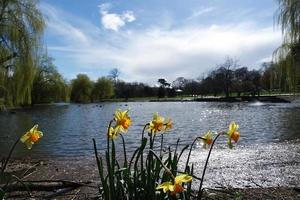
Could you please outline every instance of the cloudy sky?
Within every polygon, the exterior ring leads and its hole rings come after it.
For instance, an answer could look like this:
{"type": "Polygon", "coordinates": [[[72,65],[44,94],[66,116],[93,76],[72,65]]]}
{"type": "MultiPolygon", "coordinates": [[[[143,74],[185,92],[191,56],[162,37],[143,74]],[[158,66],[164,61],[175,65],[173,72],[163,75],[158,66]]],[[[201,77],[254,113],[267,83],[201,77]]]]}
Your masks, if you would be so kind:
{"type": "Polygon", "coordinates": [[[46,18],[47,24],[44,41],[50,56],[54,57],[59,71],[69,80],[73,78],[79,73],[84,73],[90,76],[94,80],[101,76],[106,76],[112,68],[118,68],[121,72],[120,78],[126,81],[136,81],[154,84],[158,78],[166,78],[169,82],[180,76],[188,78],[196,78],[207,73],[228,56],[238,59],[240,65],[258,69],[262,62],[270,60],[273,50],[280,45],[282,39],[280,30],[274,26],[274,14],[277,8],[276,0],[150,0],[114,0],[110,1],[90,0],[41,0],[39,5],[46,18]]]}

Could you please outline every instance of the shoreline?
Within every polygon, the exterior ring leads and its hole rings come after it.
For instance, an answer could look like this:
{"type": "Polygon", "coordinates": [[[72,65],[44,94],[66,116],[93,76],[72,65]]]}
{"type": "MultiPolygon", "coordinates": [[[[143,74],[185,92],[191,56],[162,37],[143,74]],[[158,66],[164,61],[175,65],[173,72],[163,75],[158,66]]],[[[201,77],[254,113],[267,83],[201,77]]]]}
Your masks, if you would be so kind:
{"type": "Polygon", "coordinates": [[[7,107],[1,112],[11,112],[13,115],[15,111],[25,109],[29,109],[34,107],[45,106],[58,105],[79,104],[77,105],[86,104],[109,103],[113,103],[144,102],[214,102],[227,103],[252,102],[275,103],[290,103],[300,100],[300,95],[283,94],[281,95],[267,95],[255,96],[225,97],[221,96],[213,97],[212,96],[206,97],[187,97],[161,98],[149,97],[141,98],[119,99],[105,99],[101,101],[93,102],[80,103],[76,102],[64,102],[42,103],[29,105],[25,106],[7,107]]]}
{"type": "MultiPolygon", "coordinates": [[[[65,193],[56,194],[56,190],[50,191],[52,190],[47,191],[34,189],[31,191],[31,195],[36,198],[43,198],[51,196],[55,193],[55,199],[97,199],[98,190],[97,187],[99,183],[99,180],[96,163],[93,159],[82,160],[81,158],[61,159],[62,158],[54,159],[32,159],[24,158],[22,159],[13,159],[8,166],[8,171],[17,173],[26,167],[31,169],[26,176],[21,180],[28,181],[60,181],[58,180],[83,183],[87,182],[89,184],[65,192],[65,193]]],[[[204,191],[204,199],[272,199],[298,199],[300,196],[300,188],[296,186],[292,186],[288,187],[284,186],[270,187],[264,187],[258,184],[256,186],[240,188],[216,185],[216,187],[206,187],[204,191]]],[[[8,199],[23,199],[28,195],[28,191],[13,191],[8,193],[8,199]]]]}

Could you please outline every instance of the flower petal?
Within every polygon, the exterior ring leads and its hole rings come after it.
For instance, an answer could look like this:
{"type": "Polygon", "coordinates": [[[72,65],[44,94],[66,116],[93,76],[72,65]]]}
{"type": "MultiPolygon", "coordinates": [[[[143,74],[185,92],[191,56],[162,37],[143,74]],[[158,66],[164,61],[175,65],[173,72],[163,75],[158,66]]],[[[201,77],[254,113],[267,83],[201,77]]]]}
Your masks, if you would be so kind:
{"type": "Polygon", "coordinates": [[[23,143],[29,139],[31,134],[32,133],[28,132],[24,134],[20,139],[21,142],[23,143]]]}
{"type": "Polygon", "coordinates": [[[35,125],[31,128],[29,132],[33,133],[33,132],[37,131],[38,127],[37,123],[36,125],[35,125]]]}
{"type": "Polygon", "coordinates": [[[187,182],[191,182],[192,181],[192,177],[186,174],[181,174],[183,175],[176,176],[175,179],[175,184],[179,184],[187,182]]]}
{"type": "Polygon", "coordinates": [[[171,189],[169,188],[173,185],[172,184],[171,182],[165,182],[161,184],[156,187],[157,190],[162,189],[163,189],[163,190],[165,193],[171,189]]]}
{"type": "Polygon", "coordinates": [[[34,143],[29,140],[26,140],[25,143],[28,149],[30,150],[32,147],[32,146],[34,143]]]}

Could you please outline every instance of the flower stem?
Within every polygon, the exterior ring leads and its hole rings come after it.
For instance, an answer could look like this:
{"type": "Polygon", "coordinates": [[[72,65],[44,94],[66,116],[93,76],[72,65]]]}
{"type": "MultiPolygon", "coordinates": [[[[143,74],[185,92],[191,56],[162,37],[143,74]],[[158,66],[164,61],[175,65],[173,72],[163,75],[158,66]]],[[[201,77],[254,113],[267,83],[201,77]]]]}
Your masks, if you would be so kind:
{"type": "Polygon", "coordinates": [[[185,171],[186,172],[187,172],[187,168],[189,163],[191,152],[195,143],[198,139],[207,140],[204,138],[200,137],[196,137],[192,143],[189,151],[188,157],[186,162],[185,171]]]}
{"type": "Polygon", "coordinates": [[[124,156],[125,162],[124,163],[124,167],[127,167],[128,162],[127,159],[127,155],[126,151],[125,140],[122,134],[120,134],[121,138],[122,138],[123,146],[124,156]]]}
{"type": "Polygon", "coordinates": [[[152,149],[148,150],[154,155],[161,164],[166,171],[166,172],[170,174],[173,180],[175,180],[175,178],[173,174],[170,169],[166,166],[164,164],[162,161],[156,154],[152,149]]]}
{"type": "Polygon", "coordinates": [[[161,134],[161,142],[160,153],[160,157],[162,157],[163,146],[163,142],[164,136],[163,138],[164,134],[161,134]]]}
{"type": "Polygon", "coordinates": [[[1,173],[0,172],[1,176],[4,172],[4,170],[5,170],[8,163],[15,148],[19,141],[21,137],[19,137],[15,142],[10,150],[10,151],[7,158],[6,159],[4,165],[2,166],[1,173]]]}
{"type": "Polygon", "coordinates": [[[213,141],[210,148],[205,164],[202,175],[200,185],[199,187],[197,199],[200,200],[201,200],[202,194],[202,187],[204,178],[208,163],[211,153],[215,143],[218,138],[223,132],[220,132],[220,134],[219,132],[213,141]]]}
{"type": "MultiPolygon", "coordinates": [[[[141,143],[143,143],[144,135],[146,129],[149,125],[149,123],[145,124],[145,125],[142,132],[142,136],[141,143]]],[[[141,154],[141,172],[143,175],[143,149],[140,151],[142,151],[141,154]]]]}

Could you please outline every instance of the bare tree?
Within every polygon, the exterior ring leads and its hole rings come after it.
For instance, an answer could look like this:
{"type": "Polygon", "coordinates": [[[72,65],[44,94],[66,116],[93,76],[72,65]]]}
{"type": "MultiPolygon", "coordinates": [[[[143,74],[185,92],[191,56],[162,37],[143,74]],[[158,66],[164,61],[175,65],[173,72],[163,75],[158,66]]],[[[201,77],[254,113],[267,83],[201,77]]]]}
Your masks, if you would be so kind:
{"type": "Polygon", "coordinates": [[[219,66],[218,73],[219,74],[221,79],[222,79],[224,91],[226,97],[229,97],[230,92],[230,88],[232,84],[233,75],[233,71],[240,65],[238,65],[238,61],[239,60],[228,57],[227,57],[224,63],[223,63],[217,66],[219,66]]]}
{"type": "Polygon", "coordinates": [[[113,68],[109,73],[108,77],[112,79],[114,82],[115,83],[116,83],[120,74],[120,70],[117,68],[113,68]]]}

